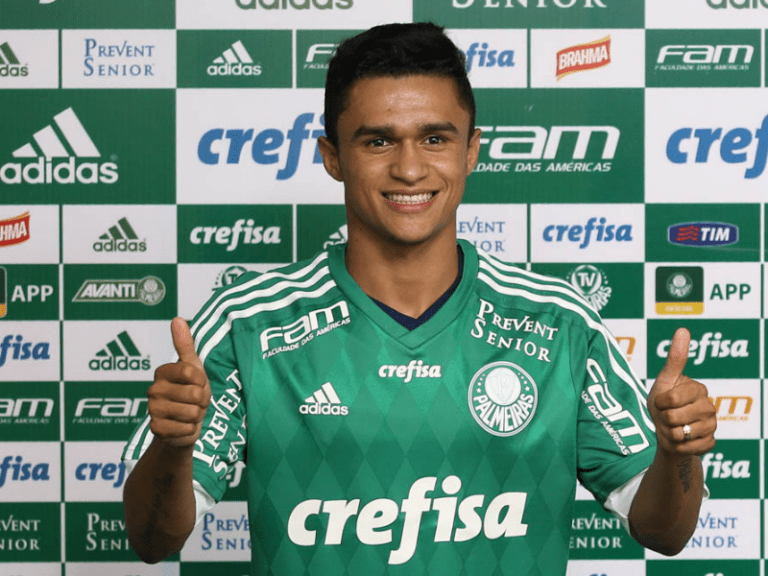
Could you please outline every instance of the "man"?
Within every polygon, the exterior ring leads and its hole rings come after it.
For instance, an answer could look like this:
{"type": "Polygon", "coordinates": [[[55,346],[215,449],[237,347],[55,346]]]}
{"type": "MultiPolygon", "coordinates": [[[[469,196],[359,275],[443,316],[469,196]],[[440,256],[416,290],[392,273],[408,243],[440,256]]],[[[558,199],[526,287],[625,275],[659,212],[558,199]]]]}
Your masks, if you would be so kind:
{"type": "Polygon", "coordinates": [[[456,239],[456,211],[478,157],[480,133],[474,126],[474,102],[460,51],[432,24],[378,26],[341,44],[330,65],[326,89],[326,138],[319,139],[326,171],[344,184],[349,241],[309,260],[261,275],[250,274],[215,295],[197,316],[190,331],[183,320],[175,319],[171,328],[179,362],[159,367],[149,393],[149,417],[126,446],[126,461],[139,459],[126,484],[124,499],[129,540],[143,560],[154,563],[181,549],[199,517],[225,492],[227,474],[238,458],[247,464],[253,574],[311,574],[460,573],[464,564],[483,565],[487,574],[565,574],[576,477],[620,519],[641,544],[665,554],[679,553],[694,530],[704,489],[699,455],[714,447],[715,415],[704,386],[682,375],[690,336],[683,328],[675,334],[668,360],[648,398],[598,316],[566,283],[511,267],[456,239]]]}

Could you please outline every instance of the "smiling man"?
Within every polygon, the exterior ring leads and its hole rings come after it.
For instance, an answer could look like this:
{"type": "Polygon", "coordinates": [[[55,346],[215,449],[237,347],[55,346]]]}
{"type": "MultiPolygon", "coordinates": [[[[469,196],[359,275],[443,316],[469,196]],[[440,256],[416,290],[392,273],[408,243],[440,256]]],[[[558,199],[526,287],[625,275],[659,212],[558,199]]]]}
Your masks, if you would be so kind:
{"type": "Polygon", "coordinates": [[[378,26],[343,43],[331,61],[326,88],[326,137],[319,140],[326,171],[344,184],[349,241],[309,260],[261,275],[248,274],[214,295],[189,328],[182,319],[173,320],[172,335],[180,361],[159,368],[149,392],[149,416],[129,440],[123,457],[133,470],[126,484],[124,500],[130,543],[145,561],[156,562],[181,549],[199,519],[221,498],[238,459],[247,465],[253,574],[460,574],[470,566],[487,574],[565,574],[576,481],[580,480],[641,544],[668,555],[681,551],[694,529],[704,490],[699,456],[714,446],[715,413],[704,386],[683,376],[689,337],[684,328],[675,333],[668,360],[648,397],[598,315],[567,283],[520,270],[456,239],[456,211],[478,157],[480,131],[474,127],[475,106],[462,54],[434,24],[378,26]]]}

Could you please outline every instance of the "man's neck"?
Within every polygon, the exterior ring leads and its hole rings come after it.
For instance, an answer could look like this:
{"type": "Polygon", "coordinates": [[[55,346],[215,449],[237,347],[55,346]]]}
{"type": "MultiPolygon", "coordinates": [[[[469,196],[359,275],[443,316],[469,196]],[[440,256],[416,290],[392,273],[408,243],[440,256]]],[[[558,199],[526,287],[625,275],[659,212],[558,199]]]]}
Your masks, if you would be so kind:
{"type": "Polygon", "coordinates": [[[370,242],[350,236],[346,251],[346,262],[349,273],[367,295],[408,316],[418,318],[452,285],[458,273],[458,260],[455,232],[420,244],[386,244],[379,241],[370,242]]]}

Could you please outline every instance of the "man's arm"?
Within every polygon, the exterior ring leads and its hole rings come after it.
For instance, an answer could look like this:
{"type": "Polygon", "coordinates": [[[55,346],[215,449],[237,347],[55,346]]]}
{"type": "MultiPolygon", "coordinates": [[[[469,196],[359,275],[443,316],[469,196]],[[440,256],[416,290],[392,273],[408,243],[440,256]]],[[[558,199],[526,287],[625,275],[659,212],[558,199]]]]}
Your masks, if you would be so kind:
{"type": "Polygon", "coordinates": [[[654,461],[647,471],[634,498],[628,517],[632,536],[643,546],[666,555],[673,555],[681,552],[695,530],[703,493],[703,475],[700,455],[712,449],[715,443],[716,415],[715,408],[709,400],[706,387],[682,374],[687,358],[690,335],[686,329],[678,329],[673,339],[666,364],[658,376],[648,397],[648,408],[655,425],[658,444],[654,461]],[[690,427],[689,437],[685,436],[686,426],[690,427]]]}
{"type": "Polygon", "coordinates": [[[195,351],[193,340],[186,322],[178,317],[172,323],[173,342],[179,357],[178,363],[164,365],[156,370],[154,382],[148,391],[148,410],[154,439],[126,481],[123,497],[127,536],[132,547],[143,561],[150,563],[158,562],[181,549],[194,528],[195,520],[195,500],[192,481],[192,464],[194,445],[200,434],[203,419],[211,397],[211,389],[202,364],[195,351]]]}

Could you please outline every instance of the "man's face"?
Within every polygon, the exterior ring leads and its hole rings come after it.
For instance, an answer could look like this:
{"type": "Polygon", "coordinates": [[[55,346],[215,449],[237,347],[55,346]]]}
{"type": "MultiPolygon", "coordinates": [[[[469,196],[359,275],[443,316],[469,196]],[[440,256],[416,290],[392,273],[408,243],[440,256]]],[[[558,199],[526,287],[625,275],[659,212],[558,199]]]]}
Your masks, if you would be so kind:
{"type": "Polygon", "coordinates": [[[460,105],[454,81],[450,78],[426,76],[372,78],[358,80],[350,89],[347,106],[338,119],[338,147],[334,148],[327,140],[321,138],[321,149],[326,169],[332,177],[344,183],[349,235],[405,244],[417,244],[443,235],[455,236],[456,211],[464,192],[466,178],[473,170],[478,158],[480,130],[476,130],[469,138],[470,113],[460,105]]]}

